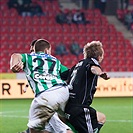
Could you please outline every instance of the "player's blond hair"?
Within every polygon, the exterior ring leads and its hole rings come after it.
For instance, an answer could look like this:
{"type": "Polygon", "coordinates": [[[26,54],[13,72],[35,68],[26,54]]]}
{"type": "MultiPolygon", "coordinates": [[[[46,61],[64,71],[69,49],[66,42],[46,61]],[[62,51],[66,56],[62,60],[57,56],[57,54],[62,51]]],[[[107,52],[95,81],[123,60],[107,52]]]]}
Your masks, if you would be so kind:
{"type": "Polygon", "coordinates": [[[102,56],[103,52],[102,43],[99,41],[93,41],[91,42],[86,44],[83,49],[84,58],[86,59],[87,58],[94,58],[98,60],[98,57],[101,56],[102,56]]]}

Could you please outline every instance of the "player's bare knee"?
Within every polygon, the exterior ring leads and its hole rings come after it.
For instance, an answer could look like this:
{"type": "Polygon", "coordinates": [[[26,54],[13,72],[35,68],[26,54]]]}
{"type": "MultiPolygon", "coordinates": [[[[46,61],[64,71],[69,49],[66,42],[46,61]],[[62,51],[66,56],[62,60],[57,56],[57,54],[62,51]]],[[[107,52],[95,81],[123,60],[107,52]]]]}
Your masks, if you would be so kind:
{"type": "Polygon", "coordinates": [[[102,114],[102,121],[100,122],[105,123],[106,122],[106,118],[105,114],[102,114]]]}
{"type": "Polygon", "coordinates": [[[103,125],[106,121],[106,117],[105,114],[101,113],[102,112],[97,112],[97,118],[99,123],[103,123],[103,125]]]}
{"type": "Polygon", "coordinates": [[[73,131],[69,130],[68,129],[66,133],[75,133],[73,131]]]}

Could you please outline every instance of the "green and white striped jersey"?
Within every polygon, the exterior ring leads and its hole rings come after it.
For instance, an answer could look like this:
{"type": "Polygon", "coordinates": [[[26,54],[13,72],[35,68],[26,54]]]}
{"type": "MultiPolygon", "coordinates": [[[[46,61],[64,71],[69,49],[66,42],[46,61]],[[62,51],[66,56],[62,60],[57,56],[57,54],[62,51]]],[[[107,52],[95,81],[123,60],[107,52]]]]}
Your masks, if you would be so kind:
{"type": "Polygon", "coordinates": [[[55,57],[44,53],[42,52],[39,53],[23,54],[22,55],[22,61],[24,64],[24,70],[26,74],[26,76],[31,88],[32,88],[35,94],[35,95],[45,90],[49,89],[54,86],[59,84],[63,84],[66,82],[62,80],[60,76],[60,73],[62,73],[68,70],[68,68],[62,65],[60,61],[55,57]]]}

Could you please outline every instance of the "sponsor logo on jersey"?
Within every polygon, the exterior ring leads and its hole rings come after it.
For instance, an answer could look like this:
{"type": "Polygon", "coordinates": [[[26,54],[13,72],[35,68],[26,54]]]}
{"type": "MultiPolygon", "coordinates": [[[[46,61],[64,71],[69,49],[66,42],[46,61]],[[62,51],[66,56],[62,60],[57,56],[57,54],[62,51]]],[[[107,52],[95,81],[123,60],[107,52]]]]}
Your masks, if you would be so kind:
{"type": "Polygon", "coordinates": [[[34,79],[40,79],[47,80],[51,80],[56,78],[58,77],[52,74],[45,73],[41,74],[39,73],[35,73],[34,75],[34,79]]]}

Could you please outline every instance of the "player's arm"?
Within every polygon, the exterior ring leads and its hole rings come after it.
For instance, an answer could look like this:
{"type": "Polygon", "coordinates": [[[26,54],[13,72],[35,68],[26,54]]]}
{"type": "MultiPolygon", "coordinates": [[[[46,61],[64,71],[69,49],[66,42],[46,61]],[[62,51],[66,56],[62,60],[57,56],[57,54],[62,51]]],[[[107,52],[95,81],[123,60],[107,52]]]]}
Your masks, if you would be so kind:
{"type": "Polygon", "coordinates": [[[61,73],[60,72],[61,79],[65,81],[67,80],[69,72],[69,69],[65,71],[61,73]]]}
{"type": "Polygon", "coordinates": [[[92,66],[91,68],[91,72],[96,75],[97,75],[106,80],[108,80],[110,78],[107,74],[107,73],[102,71],[100,67],[96,66],[92,66]]]}
{"type": "Polygon", "coordinates": [[[62,80],[66,81],[68,77],[69,71],[69,69],[65,66],[61,64],[60,65],[60,75],[62,80]]]}
{"type": "Polygon", "coordinates": [[[16,73],[21,71],[23,69],[23,65],[22,58],[21,54],[15,53],[11,55],[10,64],[10,68],[12,71],[12,72],[16,73]]]}

